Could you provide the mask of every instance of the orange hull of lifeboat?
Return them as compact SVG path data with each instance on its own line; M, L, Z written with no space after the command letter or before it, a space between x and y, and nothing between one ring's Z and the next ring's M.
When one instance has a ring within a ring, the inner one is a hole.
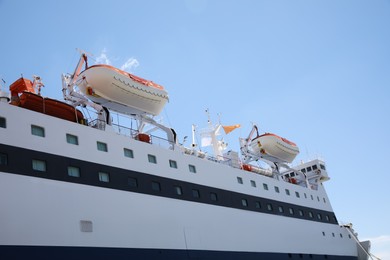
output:
M275 162L286 162L291 163L299 153L299 149L296 144L286 139L271 133L267 133L262 135L258 136L252 140L251 144L251 148L254 153L268 160Z
M63 102L56 100L48 98L44 98L36 94L29 92L24 92L20 97L20 107L35 111L66 120L80 123L84 121L83 114L78 110L72 106Z

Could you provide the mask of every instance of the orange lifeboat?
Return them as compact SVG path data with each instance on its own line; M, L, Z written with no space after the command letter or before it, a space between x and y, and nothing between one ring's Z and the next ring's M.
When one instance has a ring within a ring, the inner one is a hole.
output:
M253 152L261 157L266 158L272 161L279 161L291 163L299 153L299 149L296 144L286 139L274 134L270 133L266 133L256 137L252 140L250 145Z

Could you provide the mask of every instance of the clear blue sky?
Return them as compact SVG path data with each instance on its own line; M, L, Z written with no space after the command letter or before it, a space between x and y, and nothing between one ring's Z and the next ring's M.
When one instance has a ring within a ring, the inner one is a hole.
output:
M131 58L139 64L130 68L132 73L163 85L169 93L170 101L162 115L166 123L177 130L180 139L191 134L191 124L205 127L207 119L204 110L209 108L215 122L220 112L222 124L242 124L241 128L226 137L233 150L238 148L238 136L245 137L249 132L252 122L257 123L263 131L276 133L297 143L302 151L297 161L320 155L326 160L331 180L325 184L333 207L339 220L345 223L352 222L361 239L373 238L373 252L384 259L390 259L390 177L387 163L390 158L389 123L390 101L390 0L338 0L298 1L282 0L256 1L204 0L182 1L177 0L157 1L36 1L0 0L0 30L1 34L0 53L0 75L9 85L22 74L26 77L40 74L45 84L43 95L61 98L61 72L72 72L78 60L77 48L93 53L97 59L104 53L113 65L119 67Z

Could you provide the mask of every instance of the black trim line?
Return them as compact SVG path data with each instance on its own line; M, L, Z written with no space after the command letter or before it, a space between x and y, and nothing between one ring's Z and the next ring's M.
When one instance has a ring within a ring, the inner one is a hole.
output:
M147 259L160 259L174 260L178 259L182 260L186 259L209 260L238 260L256 260L260 259L275 260L302 259L322 260L326 259L331 260L357 260L357 257L349 256L326 255L308 254L276 253L262 252L247 252L225 251L170 249L149 249L127 248L79 247L41 246L0 246L0 259L8 259L17 260L21 259L60 260L100 260L113 259L117 260L140 259L144 260Z

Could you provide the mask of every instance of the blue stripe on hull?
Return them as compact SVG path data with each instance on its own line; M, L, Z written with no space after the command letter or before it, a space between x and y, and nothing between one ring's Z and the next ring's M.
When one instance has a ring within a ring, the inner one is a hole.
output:
M48 246L0 246L0 259L12 260L27 259L52 260L102 260L131 260L138 259L142 260L149 259L157 260L155 259L173 260L178 259L182 260L186 259L209 260L255 260L264 259L268 260L301 259L319 259L342 260L357 260L357 257L347 256L317 255L301 254L246 252L211 251L207 250L185 250L163 249L144 249L122 248L109 248L87 247L70 247Z

